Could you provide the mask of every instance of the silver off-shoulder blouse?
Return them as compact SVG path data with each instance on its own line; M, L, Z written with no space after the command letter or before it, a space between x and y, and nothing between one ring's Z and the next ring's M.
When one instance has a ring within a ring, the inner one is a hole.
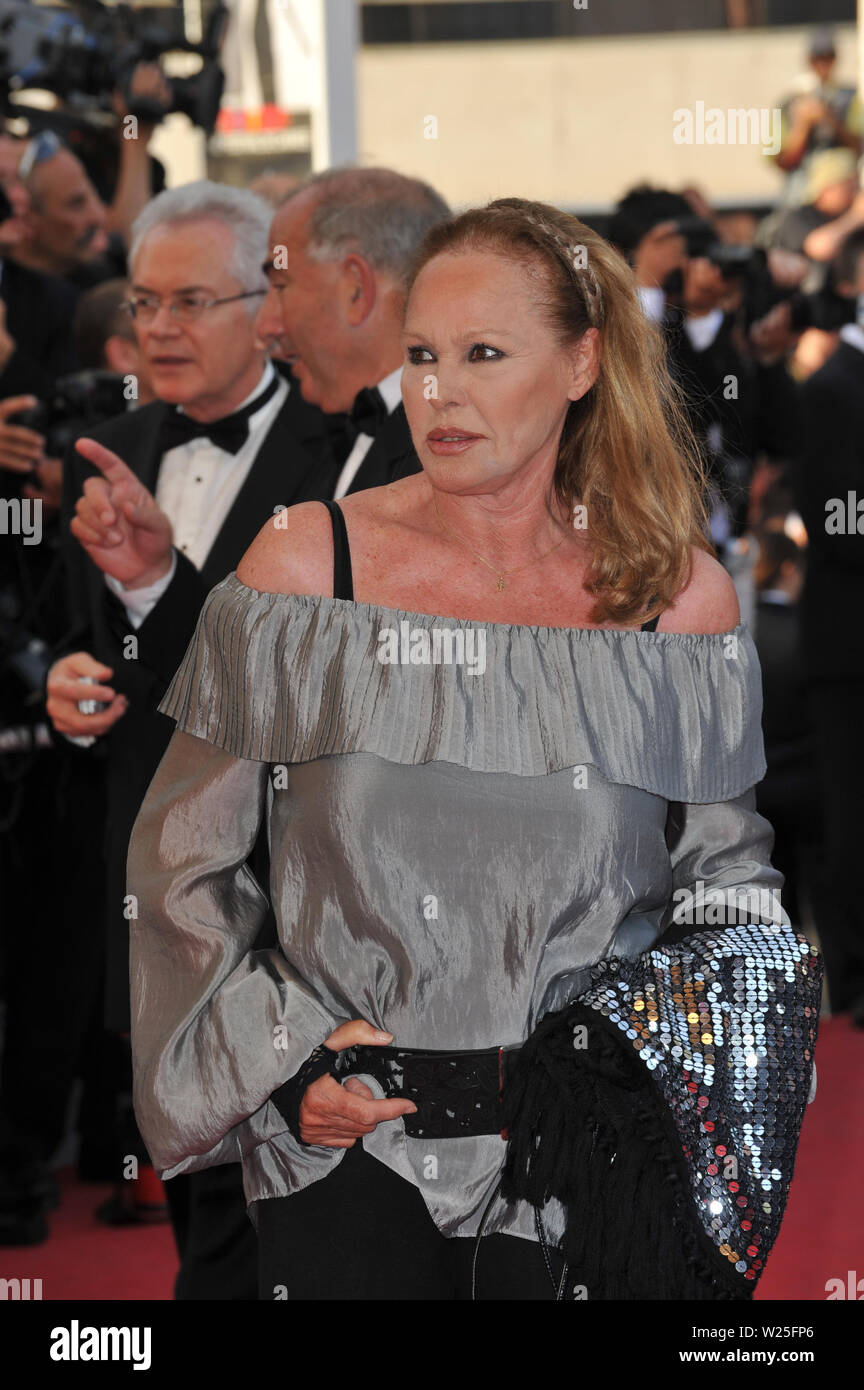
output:
M252 1220L257 1201L292 1193L326 1175L345 1151L296 1144L270 1097L340 1022L360 1016L393 1034L396 1045L437 1050L518 1045L545 1013L575 997L586 969L607 955L637 955L654 944L689 891L694 912L719 895L776 894L784 879L770 864L773 830L755 811L754 785L764 776L760 670L747 627L709 635L484 624L326 597L258 593L231 573L210 592L184 658L158 708L178 724L136 819L129 850L127 886L137 913L130 922L136 1114L156 1169L164 1178L239 1159ZM367 1152L418 1187L435 1222L446 1236L474 1235L497 1181L506 1146L499 1138L407 1139L401 1119L381 1124L362 1141ZM535 1238L531 1208L497 1202L484 1228ZM257 883L245 861L264 822L272 860L269 886ZM278 926L280 949L253 950L270 896Z

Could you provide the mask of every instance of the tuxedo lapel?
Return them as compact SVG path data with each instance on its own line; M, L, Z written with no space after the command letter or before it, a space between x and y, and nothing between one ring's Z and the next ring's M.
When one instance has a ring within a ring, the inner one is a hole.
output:
M172 407L159 401L150 409L130 412L125 418L129 425L129 442L124 453L117 449L128 465L137 475L144 486L155 496L162 453L160 446L160 436L162 425Z
M329 469L325 461L315 451L315 419L292 407L295 386L264 438L243 484L201 568L202 578L210 588L233 570L266 521L278 507L325 495ZM305 430L310 430L311 450L299 441L290 425L299 418ZM319 435L323 440L323 423Z
M329 447L325 425L325 416L319 407L308 402L303 398L299 385L289 376L289 393L282 412L286 429L290 432L294 439L315 455L320 453L329 454Z
M374 487L385 485L398 478L420 471L421 466L415 452L403 405L401 401L379 430L348 490L348 494Z

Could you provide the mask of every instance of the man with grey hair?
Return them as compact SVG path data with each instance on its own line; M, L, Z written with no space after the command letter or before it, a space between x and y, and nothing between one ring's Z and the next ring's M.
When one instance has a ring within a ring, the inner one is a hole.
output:
M112 1032L129 1035L128 928L125 871L129 836L141 802L174 728L156 709L195 629L208 590L232 571L268 516L287 505L321 497L332 469L320 414L268 358L256 332L255 313L267 290L262 270L272 209L264 201L240 190L204 181L161 193L139 216L132 231L129 312L156 401L106 423L71 450L65 462L64 511L69 531L68 576L73 629L48 676L46 708L57 733L92 747L85 755L107 759L107 923L106 1023ZM175 1296L186 1299L257 1298L254 1234L245 1210L239 1166L175 1178L165 1185L182 1262ZM82 707L82 688L95 704Z
M329 414L349 413L350 423L332 496L336 498L419 471L401 399L402 348L401 335L408 275L415 255L427 231L449 215L448 205L429 185L384 168L339 168L314 176L292 191L276 210L270 233L271 249L266 268L271 287L258 316L261 336L278 338L305 399Z

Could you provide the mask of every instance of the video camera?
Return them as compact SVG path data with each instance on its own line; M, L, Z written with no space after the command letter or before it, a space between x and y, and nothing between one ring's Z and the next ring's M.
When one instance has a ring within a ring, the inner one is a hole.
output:
M719 269L724 278L731 279L740 278L755 270L764 259L761 252L755 247L728 244L719 240L712 224L698 215L678 219L678 232L685 238L688 257L706 259Z
M109 7L100 0L70 0L69 10L44 9L27 0L3 0L0 15L0 109L5 115L28 116L31 131L86 120L86 107L110 112L113 94L118 88L126 94L136 65L157 60L172 50L200 55L202 68L192 76L167 79L172 99L169 108L145 98L130 98L128 112L142 121L156 125L168 112L182 112L209 135L215 128L225 77L217 61L228 17L227 6L219 3L210 15L201 43L186 40L181 0L168 14L170 22L163 25L125 3ZM62 99L67 109L61 112L23 105L13 100L14 93L27 89L47 90Z

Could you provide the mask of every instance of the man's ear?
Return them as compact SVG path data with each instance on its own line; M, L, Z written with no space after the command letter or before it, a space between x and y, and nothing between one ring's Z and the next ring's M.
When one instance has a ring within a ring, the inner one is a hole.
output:
M368 262L361 255L349 254L343 262L343 276L347 300L346 311L349 323L353 326L362 324L372 311L377 300L377 285L374 271Z
M568 392L569 398L574 401L583 397L594 384L599 374L600 367L602 343L600 331L593 327L586 330L572 350L571 359L571 376Z
M39 219L39 213L31 201L26 211L22 214L21 221L24 230L22 240L25 245L33 241L36 236Z

